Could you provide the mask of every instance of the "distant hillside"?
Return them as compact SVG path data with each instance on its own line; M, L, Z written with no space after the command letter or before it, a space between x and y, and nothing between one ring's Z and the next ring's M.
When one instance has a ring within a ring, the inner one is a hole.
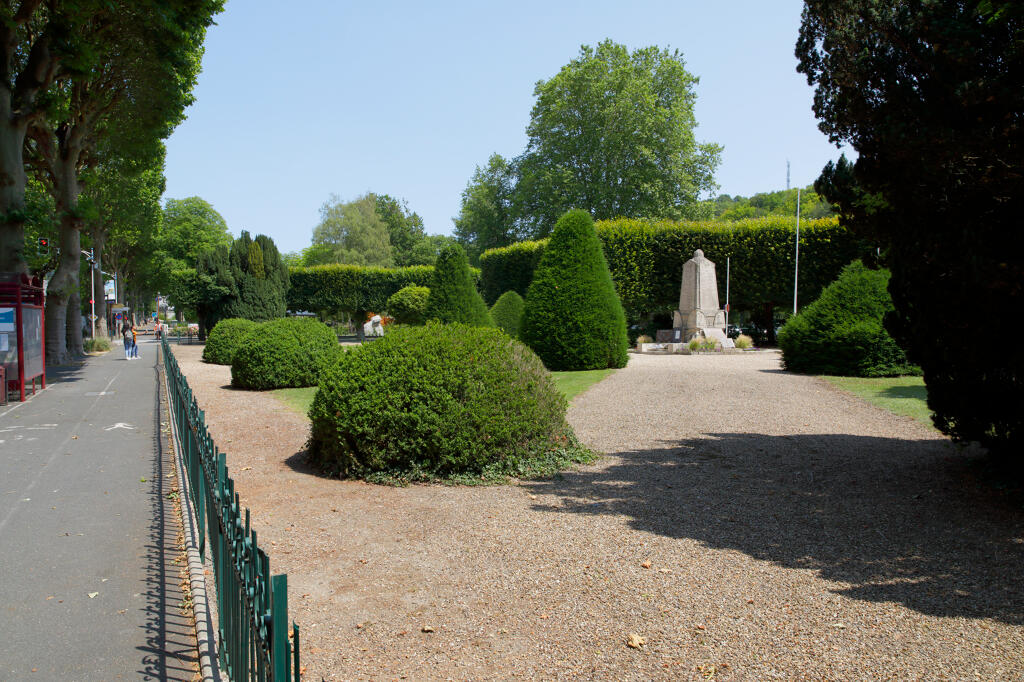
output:
M703 202L705 208L710 210L715 219L730 221L768 216L796 216L797 188L786 190L756 194L751 197L733 196L723 194L714 199ZM801 216L810 219L834 216L830 204L814 192L812 185L800 190Z

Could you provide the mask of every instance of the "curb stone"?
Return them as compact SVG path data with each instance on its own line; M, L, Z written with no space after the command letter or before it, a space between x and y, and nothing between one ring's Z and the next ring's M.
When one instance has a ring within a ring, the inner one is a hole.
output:
M204 567L198 551L199 538L196 532L196 525L189 481L184 468L183 459L180 455L180 443L175 420L170 412L169 388L162 360L162 349L158 349L158 365L165 398L168 408L168 421L172 435L173 454L181 495L182 512L181 516L187 559L187 563L196 631L201 678L203 682L228 682L227 678L219 668L219 662L216 652L216 633L206 587Z

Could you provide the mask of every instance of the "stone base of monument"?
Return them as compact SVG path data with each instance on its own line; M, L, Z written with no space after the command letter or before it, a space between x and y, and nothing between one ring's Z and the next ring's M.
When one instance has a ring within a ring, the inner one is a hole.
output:
M681 343L644 343L637 346L637 352L644 354L689 354L690 352L686 345Z

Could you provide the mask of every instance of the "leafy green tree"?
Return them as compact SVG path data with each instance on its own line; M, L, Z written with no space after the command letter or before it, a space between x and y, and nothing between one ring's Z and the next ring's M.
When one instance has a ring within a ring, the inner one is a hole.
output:
M714 172L719 162L721 146L695 141L694 88L698 79L687 71L681 53L648 47L629 52L626 47L605 39L597 47L583 46L579 55L548 81L539 81L535 88L536 101L527 130L529 139L526 151L518 162L517 211L532 228L532 238L545 236L560 214L573 207L589 211L595 218L634 217L669 218L692 217L701 194L714 189Z
M103 292L106 271L115 275L117 283L116 292L121 303L144 298L148 301L152 293L166 289L171 272L155 245L161 223L162 212L160 198L164 190L164 145L158 141L149 148L141 147L131 156L119 153L117 149L103 144L96 155L97 162L83 172L80 202L90 208L85 217L84 228L97 265L93 272L95 292ZM96 298L97 332L100 337L107 333L107 313L105 296L98 294Z
M15 17L27 16L30 33L34 24L48 24L54 33L49 37L67 53L51 62L52 86L26 123L26 161L51 192L60 224L60 259L47 288L46 327L47 361L58 365L82 350L77 306L68 314L68 302L77 297L81 267L81 232L87 208L79 205L81 173L105 138L116 138L122 149L149 145L167 136L184 117L184 109L192 100L190 92L199 71L205 29L222 6L221 0L161 2L142 0L130 3L73 3L67 7L55 3L22 2ZM66 339L73 341L69 352Z
M313 246L328 247L332 254L332 262L346 264L370 266L391 267L394 262L392 253L389 228L377 212L377 198L372 194L367 194L344 204L337 195L333 195L321 208L321 221L313 230Z
M572 210L559 219L537 267L526 297L521 329L521 339L534 350L550 371L599 369L625 366L627 359L628 340L624 313L590 215L583 210Z
M159 247L165 257L176 261L179 266L194 267L199 254L223 246L230 246L233 240L225 220L208 201L196 196L180 199L167 199L164 206L160 233L158 240Z
M463 245L472 264L479 265L480 254L489 249L509 245L521 237L517 230L513 202L517 179L515 166L498 154L493 154L484 168L477 166L472 177L462 193L459 217L453 218L456 239Z
M443 323L451 323L456 322L476 326L488 327L493 325L487 306L476 289L464 250L457 243L445 248L440 254L435 265L433 280L427 302L425 316L427 320L437 320Z
M980 329L994 344L1018 338L1019 311L1024 309L1021 217L1024 213L1024 88L1024 11L1019 3L996 0L879 3L871 0L806 0L796 51L798 68L815 88L814 107L821 128L835 143L849 142L859 154L853 165L844 159L826 167L815 188L836 207L842 223L882 246L881 261L893 272L889 285L895 309L885 322L895 339L922 368L936 425L957 441L979 441L997 452L1024 453L1024 357L1020 353L974 352L965 348L965 339L977 338Z
M416 247L425 237L424 227L422 218L416 212L410 212L406 201L397 199L386 194L371 194L376 202L376 211L381 220L387 225L392 253L392 263L399 267L412 265L433 263L433 259L426 262L414 262L414 251Z

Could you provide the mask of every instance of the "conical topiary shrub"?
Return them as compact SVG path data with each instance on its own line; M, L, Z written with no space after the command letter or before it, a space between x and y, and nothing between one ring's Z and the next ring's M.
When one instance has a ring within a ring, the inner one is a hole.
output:
M520 336L537 354L550 371L599 369L626 366L628 342L624 312L616 291L590 215L581 209L568 212L559 219L537 268L527 293Z
M511 337L518 338L525 305L523 298L514 291L507 291L499 297L490 311L492 319L495 325Z
M489 327L493 325L487 306L476 289L464 250L457 243L442 250L436 260L433 281L427 301L425 316L427 320L437 320L443 323L461 323L473 326Z

